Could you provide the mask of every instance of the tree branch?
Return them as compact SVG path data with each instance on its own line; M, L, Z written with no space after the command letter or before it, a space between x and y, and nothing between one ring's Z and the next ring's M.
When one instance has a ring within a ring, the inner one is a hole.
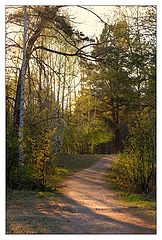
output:
M70 53L62 52L55 50L47 48L43 46L38 46L34 48L33 51L33 52L38 49L40 49L53 53L59 54L65 56L70 56L72 57L77 56L84 59L93 61L104 60L106 59L100 58L100 59L84 53L80 53L80 49L79 49L74 53ZM91 45L93 44L89 44L89 46ZM86 48L88 46L87 44Z
M78 5L76 6L83 9L84 9L90 12L96 16L98 18L99 18L102 23L107 24L103 19L91 10L85 7Z

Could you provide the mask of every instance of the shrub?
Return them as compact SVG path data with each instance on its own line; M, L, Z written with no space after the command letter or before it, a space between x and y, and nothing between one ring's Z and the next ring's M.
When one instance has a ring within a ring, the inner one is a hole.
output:
M133 127L130 127L129 132L130 134L126 149L122 154L120 154L117 160L114 164L112 168L112 172L111 177L116 179L120 185L121 184L135 192L146 193L150 192L155 186L156 175L155 144L155 135L154 126L150 120L147 116L140 118L138 117L135 122Z

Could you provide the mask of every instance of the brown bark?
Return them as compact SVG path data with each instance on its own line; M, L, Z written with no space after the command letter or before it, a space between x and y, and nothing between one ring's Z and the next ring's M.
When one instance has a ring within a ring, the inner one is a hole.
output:
M114 149L115 153L118 153L120 149L120 137L119 122L119 110L118 103L116 103L117 105L115 108L115 104L114 97L111 97L112 113L111 113L114 126L115 130L114 131L115 136L114 143Z
M118 102L117 105L115 113L115 123L116 127L115 132L115 153L118 153L120 149L120 137L119 122L119 111Z

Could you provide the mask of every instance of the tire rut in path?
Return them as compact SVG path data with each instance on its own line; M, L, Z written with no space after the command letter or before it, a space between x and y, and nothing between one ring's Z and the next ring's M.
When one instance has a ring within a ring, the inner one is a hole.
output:
M111 169L111 165L113 160L113 156L104 156L101 160L91 167L83 170L76 173L72 176L65 180L63 189L62 190L61 202L59 204L61 211L61 233L80 233L85 234L92 233L97 234L101 233L103 234L108 233L118 234L122 233L137 234L146 234L155 233L153 227L148 221L128 213L128 208L121 205L119 206L115 198L115 193L111 191L111 188L105 183L104 178L105 174L108 169Z

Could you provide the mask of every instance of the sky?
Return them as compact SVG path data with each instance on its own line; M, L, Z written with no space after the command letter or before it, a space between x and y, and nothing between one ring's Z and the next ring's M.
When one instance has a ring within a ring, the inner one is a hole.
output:
M104 26L104 25L100 20L99 18L98 18L92 13L86 10L76 6L72 6L67 8L70 15L75 17L74 21L77 22L76 27L81 31L87 36L89 37L93 37L94 35L98 37L101 33ZM113 6L94 6L90 5L92 6L85 6L92 11L102 18L105 21L107 21L107 17L112 13L113 15L113 12L112 12L114 8Z

